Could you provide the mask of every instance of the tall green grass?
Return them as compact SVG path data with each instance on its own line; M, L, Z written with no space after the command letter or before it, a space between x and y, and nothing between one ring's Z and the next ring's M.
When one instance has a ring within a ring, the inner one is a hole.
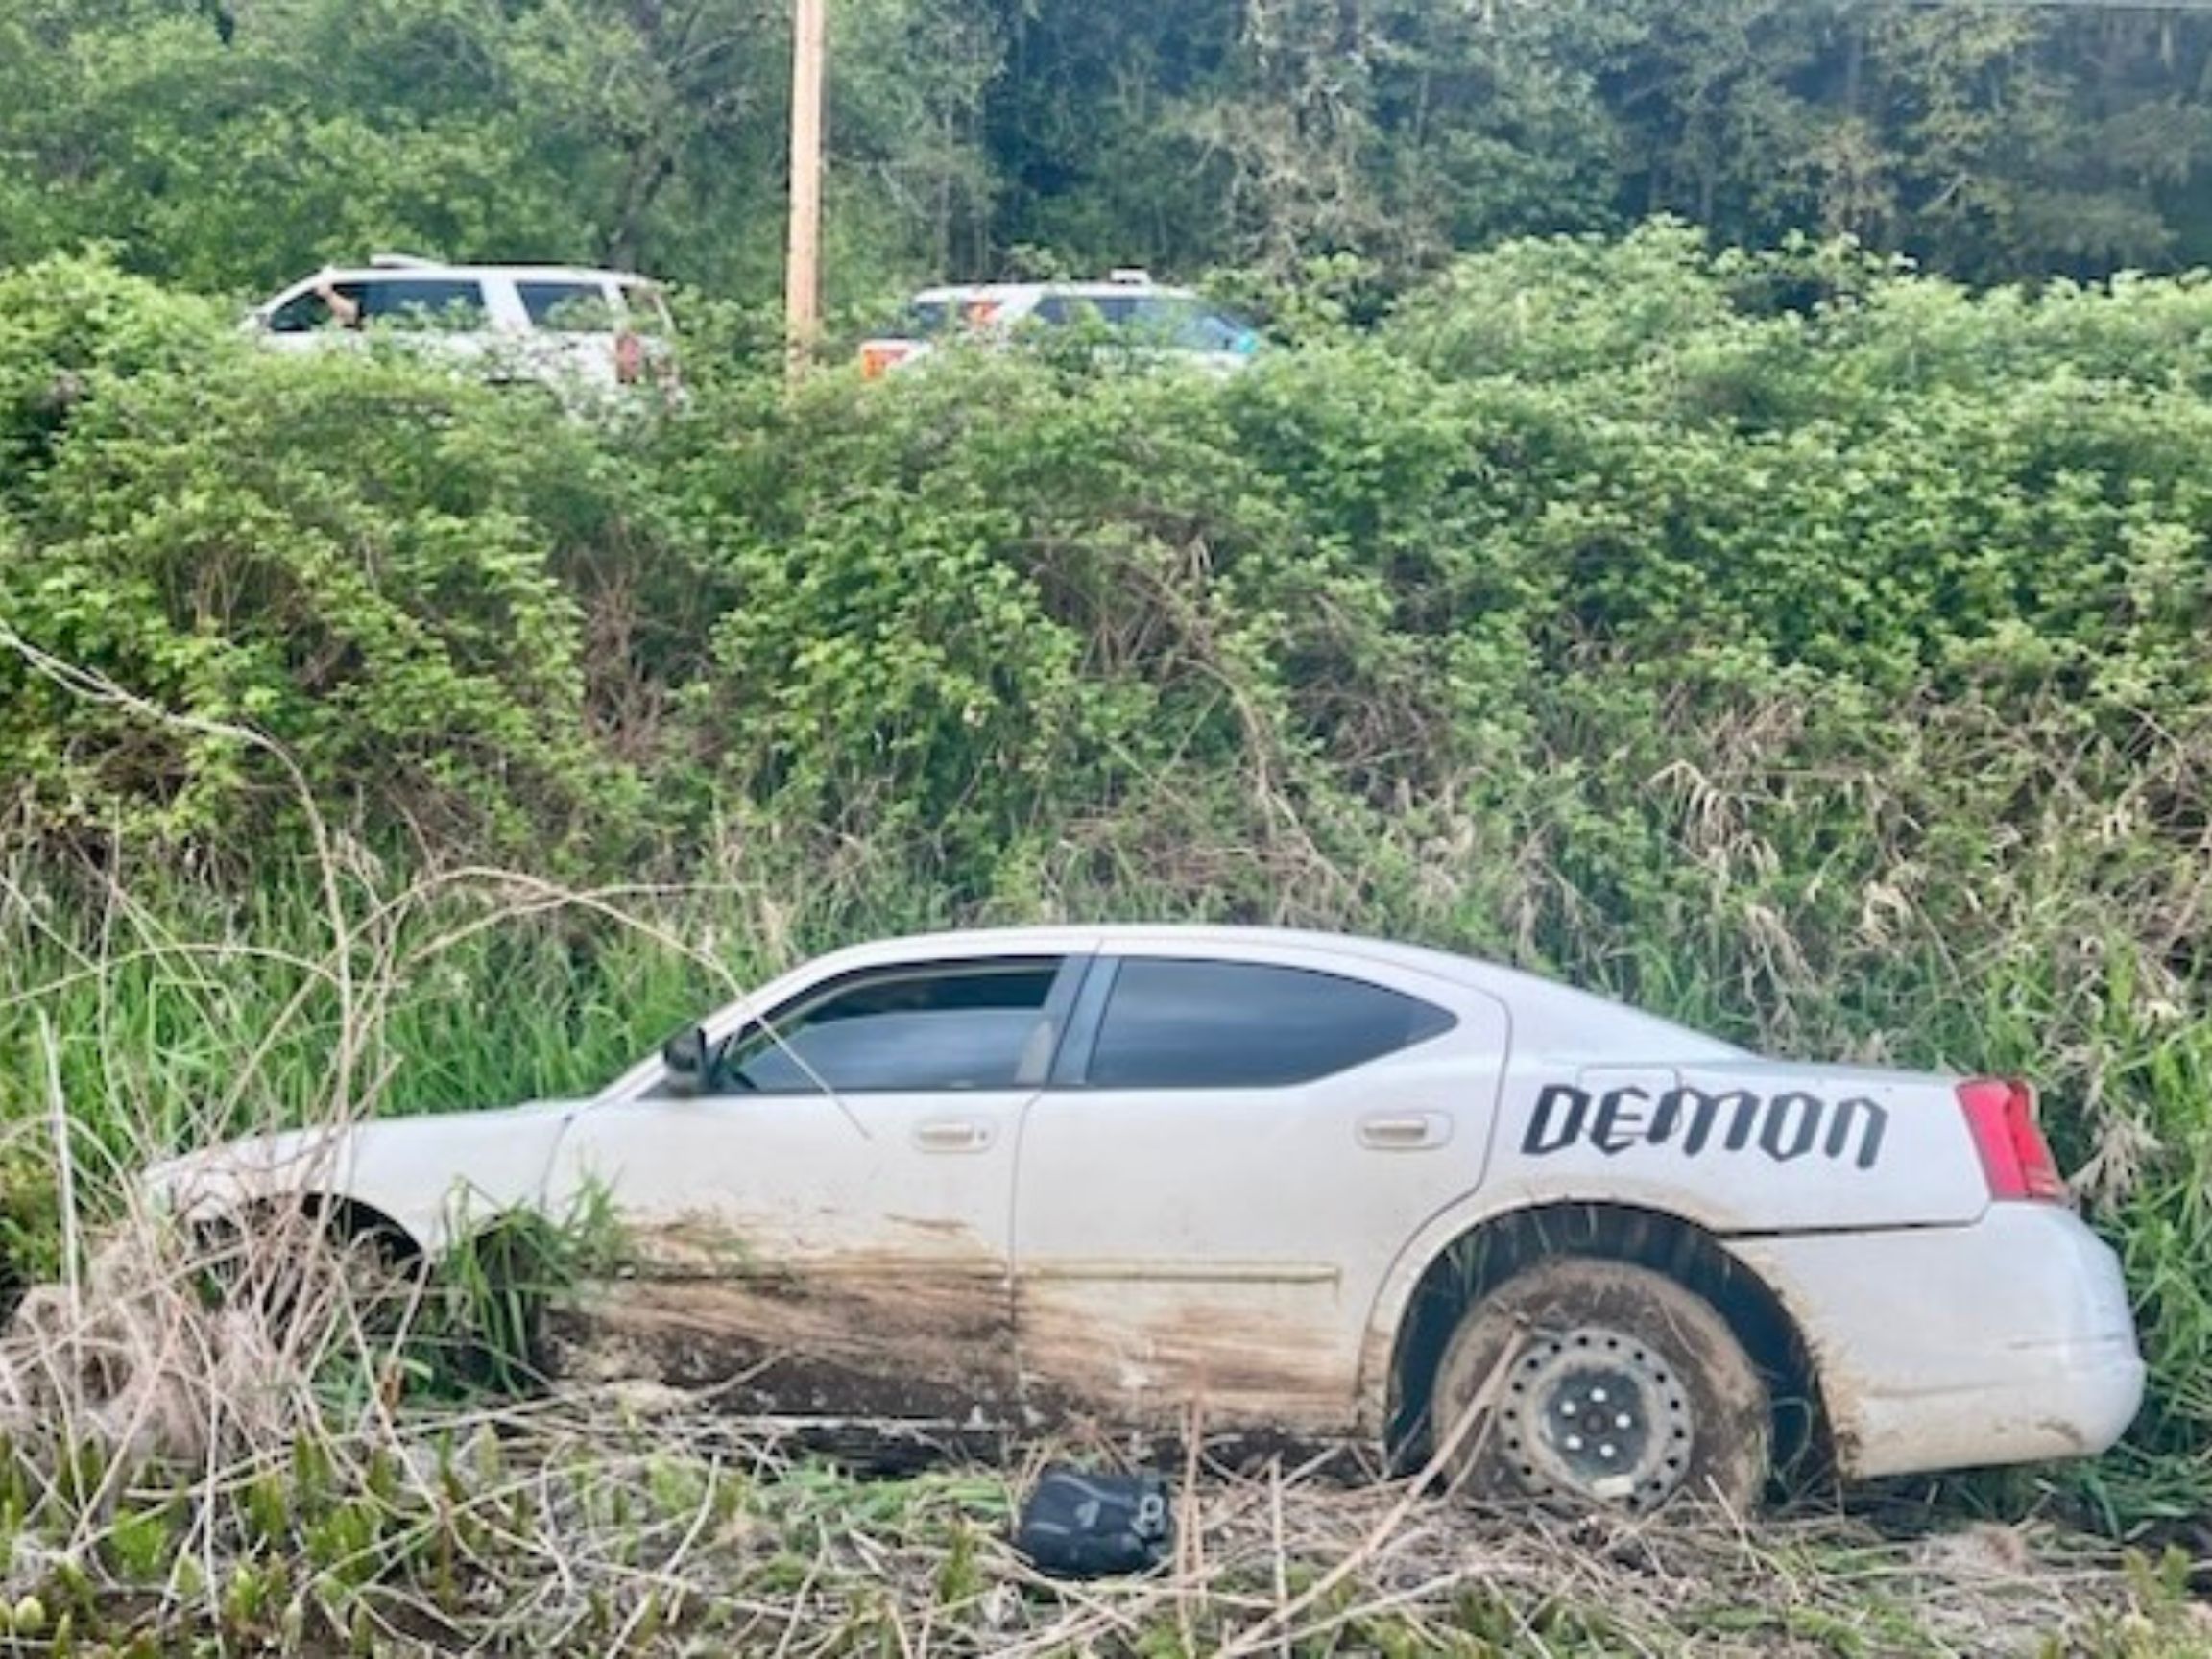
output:
M2119 973L2085 988L2063 981L2038 950L2012 950L1974 966L1933 945L1897 950L1861 983L1792 982L1785 1009L1747 997L1742 975L1710 972L1695 936L1587 959L1576 976L1692 1024L1803 1053L1861 1054L1904 1064L2018 1070L2042 1078L2063 1161L2079 1174L2091 1218L2120 1245L2153 1363L2152 1402L2128 1443L2101 1463L1984 1482L1981 1502L2021 1510L2055 1478L2080 1510L2115 1530L2199 1514L2212 1493L2203 1431L2212 1410L2212 1142L2202 1125L2212 1070L2212 1022L2154 1002ZM408 903L362 880L345 882L357 1055L345 1110L403 1115L591 1094L649 1050L661 1035L791 962L837 944L922 926L1027 917L1235 917L1254 914L1234 893L1133 886L1121 872L1042 891L1035 870L1021 876L1018 902L944 906L924 872L884 862L862 878L817 883L791 870L693 890L587 892L488 875L438 883ZM233 1134L325 1118L340 1101L332 1068L342 1018L326 889L304 864L242 893L163 871L102 872L13 869L0 898L0 1243L17 1279L50 1277L60 1265L52 1091L58 1088L90 1215L120 1213L127 1174L149 1159ZM1382 895L1300 919L1469 946L1432 902Z

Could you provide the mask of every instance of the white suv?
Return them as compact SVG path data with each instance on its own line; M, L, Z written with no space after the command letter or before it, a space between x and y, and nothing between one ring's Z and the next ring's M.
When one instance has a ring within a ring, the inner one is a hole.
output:
M1259 348L1259 334L1249 323L1189 289L1157 284L1142 270L1122 269L1104 281L952 285L924 289L910 300L898 332L863 342L859 358L863 376L874 379L927 354L941 342L955 339L986 344L1000 343L1022 328L1046 329L1088 325L1104 327L1135 352L1223 373L1243 367Z
M276 349L305 353L344 347L373 331L455 357L495 381L529 381L595 391L673 381L672 329L665 301L654 284L632 274L567 266L454 265L383 253L363 267L328 267L285 288L250 314L245 326Z

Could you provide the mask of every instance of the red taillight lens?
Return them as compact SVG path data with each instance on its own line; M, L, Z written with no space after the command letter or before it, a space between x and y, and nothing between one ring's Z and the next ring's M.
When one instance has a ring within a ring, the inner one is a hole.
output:
M2020 1079L1977 1078L1960 1083L1956 1092L1985 1172L1992 1200L2068 1202L2069 1192L2037 1121L2035 1094L2032 1086Z

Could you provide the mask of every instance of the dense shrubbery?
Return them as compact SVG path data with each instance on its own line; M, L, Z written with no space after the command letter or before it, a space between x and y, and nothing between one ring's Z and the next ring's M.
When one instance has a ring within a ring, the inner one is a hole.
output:
M880 385L830 371L787 398L779 380L695 361L688 406L602 428L396 360L304 366L253 357L192 307L82 262L17 273L0 325L0 617L34 646L204 725L169 727L0 655L0 739L17 864L0 897L0 1042L30 1041L36 1005L61 1029L208 1029L118 1080L115 1044L66 1035L61 1061L73 1095L135 1098L171 1124L284 1012L260 1064L295 1107L316 1098L335 993L281 961L125 965L43 998L21 994L97 951L117 902L88 902L84 848L139 883L132 933L326 949L287 775L231 729L245 722L281 742L345 840L353 950L402 964L357 1087L415 1106L587 1086L713 986L673 939L744 970L832 938L923 922L1073 913L1323 921L1503 954L1736 1036L1791 1050L2035 1071L2097 1220L2124 1243L2159 1364L2141 1467L2210 1480L2212 1027L2203 953L2212 875L2202 775L2212 757L2210 287L2189 280L1980 297L1827 251L1711 259L1665 228L1619 244L1520 244L1465 263L1368 336L1327 329L1229 382L1117 373L1065 358L951 360ZM424 895L398 919L358 896L482 856L584 881L654 878L711 885L647 904L667 939L549 920L476 934L477 901ZM35 1064L0 1068L0 1118L33 1114ZM163 849L213 860L219 879L145 875Z

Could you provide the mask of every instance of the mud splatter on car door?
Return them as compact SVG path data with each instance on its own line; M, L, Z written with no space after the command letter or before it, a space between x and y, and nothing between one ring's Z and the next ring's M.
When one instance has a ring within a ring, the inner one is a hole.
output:
M604 1104L580 1116L556 1155L553 1201L603 1185L639 1255L639 1276L600 1297L601 1319L645 1343L680 1381L731 1384L772 1409L937 1417L1000 1416L1013 1398L1010 1237L1016 1130L1050 1058L1060 957L902 965L836 979L719 1046L695 1091Z
M1326 970L1295 948L1215 961L1166 938L1101 961L1087 980L1051 1081L1023 1116L1014 1233L1017 1336L1026 1398L1142 1422L1171 1420L1195 1399L1215 1426L1326 1431L1352 1427L1359 1405L1361 1338L1382 1282L1416 1222L1479 1186L1506 1038L1505 1014L1494 999L1423 975L1376 968L1372 979Z

